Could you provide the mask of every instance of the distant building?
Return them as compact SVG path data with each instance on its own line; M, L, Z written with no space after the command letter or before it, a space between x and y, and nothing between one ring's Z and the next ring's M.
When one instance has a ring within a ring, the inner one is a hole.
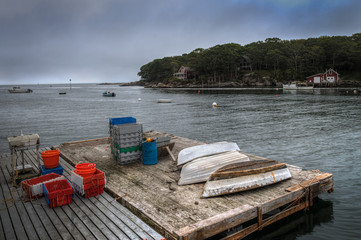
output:
M247 55L243 55L241 56L240 67L241 69L245 69L252 70L252 67L251 60Z
M310 83L316 85L320 85L324 84L329 85L327 84L339 85L340 83L340 75L334 70L330 68L331 69L326 70L326 72L324 73L320 73L307 77L307 83Z
M182 80L189 79L193 79L194 77L192 69L189 67L181 66L178 72L174 73L173 75L174 77L179 79Z

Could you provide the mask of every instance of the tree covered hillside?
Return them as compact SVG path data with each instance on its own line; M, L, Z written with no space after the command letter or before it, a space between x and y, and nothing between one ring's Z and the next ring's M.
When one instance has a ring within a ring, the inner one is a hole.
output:
M285 82L293 80L305 80L307 76L322 72L329 68L335 69L340 74L342 79L349 78L356 80L361 81L361 32L350 36L324 36L317 38L290 40L282 40L278 38L268 38L264 41L255 42L242 46L236 43L231 43L219 45L206 49L199 48L187 54L180 56L165 57L161 59L156 59L142 66L138 74L141 78L143 83L172 83L179 82L179 79L174 79L173 74L182 66L186 66L192 69L192 76L182 81L198 84L211 81L218 83L227 82L240 82L245 81L245 76L251 76L261 79L268 79L274 82Z

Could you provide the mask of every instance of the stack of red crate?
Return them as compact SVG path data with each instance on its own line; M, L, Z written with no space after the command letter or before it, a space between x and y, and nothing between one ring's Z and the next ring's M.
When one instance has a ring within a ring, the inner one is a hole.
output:
M93 175L84 177L80 175L73 171L71 175L71 180L75 190L76 191L82 196L86 198L95 196L103 193L103 189L105 185L105 176L103 172L98 169L97 168L95 172Z

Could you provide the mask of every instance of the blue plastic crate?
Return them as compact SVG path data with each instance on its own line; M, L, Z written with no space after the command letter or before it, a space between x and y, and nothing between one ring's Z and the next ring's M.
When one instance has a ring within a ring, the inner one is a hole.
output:
M43 165L41 165L41 169L42 175L48 174L51 173L56 173L60 175L63 175L63 168L59 163L58 167L49 169L45 168L45 166Z
M123 117L121 118L110 118L109 121L110 125L128 124L129 123L136 123L136 119L132 117Z

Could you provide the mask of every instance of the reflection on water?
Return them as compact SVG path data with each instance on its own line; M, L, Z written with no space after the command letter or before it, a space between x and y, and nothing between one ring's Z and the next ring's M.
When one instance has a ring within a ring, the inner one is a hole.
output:
M286 218L275 223L267 227L244 238L246 240L265 240L282 239L292 240L297 239L298 236L307 234L311 233L316 226L324 224L333 221L333 203L330 201L326 201L321 199L315 198L314 206L310 207L308 211L303 210ZM222 238L230 235L243 229L243 226L238 226L226 233L222 233L208 239L210 240L214 240ZM253 222L249 224L254 224L257 222Z
M297 238L300 235L305 235L313 232L314 228L321 225L333 221L333 205L331 201L326 201L319 199L314 206L309 209L309 211L301 211L282 220L274 224L267 227L261 231L248 236L245 240L260 240L283 239L292 240Z

